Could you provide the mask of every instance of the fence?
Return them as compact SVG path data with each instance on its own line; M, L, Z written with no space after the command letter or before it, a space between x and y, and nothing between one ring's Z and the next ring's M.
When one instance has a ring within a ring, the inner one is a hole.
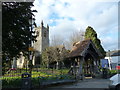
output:
M47 76L54 75L60 75L67 74L69 70L70 69L62 69L58 70L54 69L42 68L33 68L32 71L32 77L45 76L49 75ZM23 69L12 69L6 70L6 73L2 76L5 77L21 77L22 74L26 72L30 73L29 72L29 68L27 71L24 67Z

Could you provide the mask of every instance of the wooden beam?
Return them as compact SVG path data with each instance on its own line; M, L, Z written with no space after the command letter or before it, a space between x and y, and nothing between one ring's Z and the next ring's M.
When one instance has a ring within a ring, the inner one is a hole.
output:
M80 62L78 72L76 76L78 80L79 79L83 80L84 79L83 66L84 61L84 57L79 58L80 60Z

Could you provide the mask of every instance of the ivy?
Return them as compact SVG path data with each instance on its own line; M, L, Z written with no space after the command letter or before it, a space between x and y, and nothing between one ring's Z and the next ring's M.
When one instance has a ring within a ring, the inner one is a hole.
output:
M92 40L96 47L101 53L103 56L104 58L106 54L106 53L103 47L102 47L100 39L98 39L96 31L91 27L89 25L86 29L85 35L85 39L89 39L88 38Z

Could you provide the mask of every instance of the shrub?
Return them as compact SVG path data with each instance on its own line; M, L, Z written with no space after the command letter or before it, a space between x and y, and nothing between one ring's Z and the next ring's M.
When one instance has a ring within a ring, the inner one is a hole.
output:
M2 79L2 87L5 88L13 88L18 87L16 88L21 87L21 78L19 77L5 77L3 78Z

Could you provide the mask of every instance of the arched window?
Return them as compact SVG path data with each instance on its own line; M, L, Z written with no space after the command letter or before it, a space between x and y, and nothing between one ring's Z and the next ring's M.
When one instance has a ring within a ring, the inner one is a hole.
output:
M37 36L39 36L39 31L36 32Z

